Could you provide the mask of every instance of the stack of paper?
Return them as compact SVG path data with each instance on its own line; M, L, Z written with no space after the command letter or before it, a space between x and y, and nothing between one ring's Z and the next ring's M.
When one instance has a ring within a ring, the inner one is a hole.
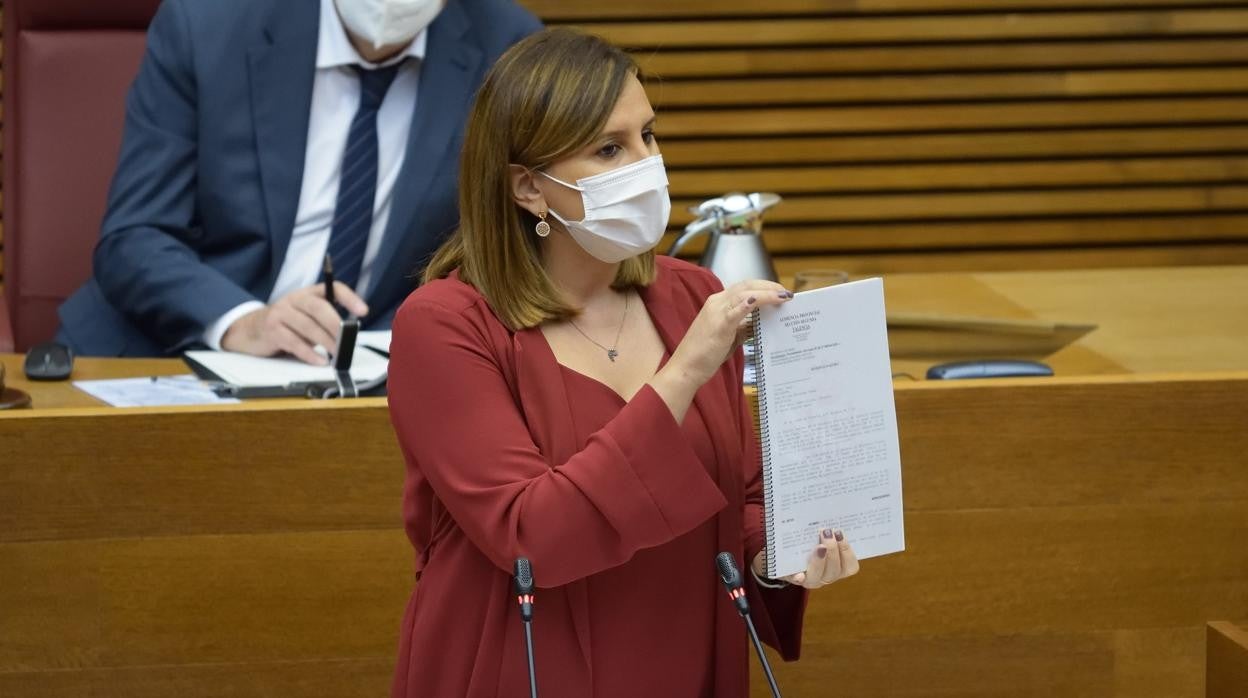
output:
M215 375L222 382L239 387L285 386L294 384L331 383L335 382L335 372L332 366L313 366L292 358L263 358L239 353L210 351L188 351L185 356L191 361ZM349 373L356 384L371 384L385 378L388 368L388 359L367 348L357 346Z
M112 406L127 407L238 403L237 399L219 397L206 385L193 375L178 375L102 380L77 381L73 383L75 387Z

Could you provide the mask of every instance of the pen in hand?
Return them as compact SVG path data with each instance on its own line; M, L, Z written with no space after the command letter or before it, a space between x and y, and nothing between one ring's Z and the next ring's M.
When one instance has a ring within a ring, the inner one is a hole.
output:
M337 311L337 306L334 294L334 280L332 262L331 256L327 253L324 258L322 274L326 299Z

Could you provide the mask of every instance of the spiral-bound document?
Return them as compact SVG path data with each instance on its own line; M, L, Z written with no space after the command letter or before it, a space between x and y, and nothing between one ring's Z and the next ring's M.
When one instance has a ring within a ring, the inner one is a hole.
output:
M800 293L782 306L760 309L754 318L759 422L766 513L767 577L778 578L804 570L822 529L842 529L861 560L904 550L901 467L889 355L882 280L875 278Z

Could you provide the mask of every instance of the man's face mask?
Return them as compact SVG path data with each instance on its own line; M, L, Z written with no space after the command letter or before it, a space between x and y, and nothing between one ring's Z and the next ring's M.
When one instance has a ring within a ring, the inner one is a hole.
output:
M430 24L442 9L443 0L334 0L343 23L350 32L369 43L376 49L386 46L409 42Z

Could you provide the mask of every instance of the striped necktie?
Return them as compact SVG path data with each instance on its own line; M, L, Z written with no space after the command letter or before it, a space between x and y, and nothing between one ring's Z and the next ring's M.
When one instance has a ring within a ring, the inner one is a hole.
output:
M396 77L400 64L372 70L353 65L359 76L361 91L359 107L351 123L340 172L339 186L327 253L332 259L336 279L353 288L357 286L373 220L378 174L378 152L377 115L386 93Z

